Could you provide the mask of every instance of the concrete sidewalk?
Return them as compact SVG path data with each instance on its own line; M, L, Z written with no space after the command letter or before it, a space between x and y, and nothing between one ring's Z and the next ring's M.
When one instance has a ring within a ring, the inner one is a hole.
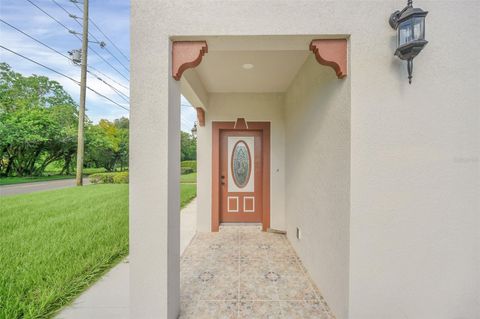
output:
M115 267L96 283L75 300L72 304L63 309L55 318L60 319L129 319L129 264L127 258ZM182 254L196 233L197 208L196 199L195 199L181 211L181 224L180 253Z

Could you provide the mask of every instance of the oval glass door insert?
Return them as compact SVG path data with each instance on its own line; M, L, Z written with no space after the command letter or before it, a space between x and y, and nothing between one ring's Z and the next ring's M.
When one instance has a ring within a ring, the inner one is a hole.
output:
M250 151L247 144L243 140L239 140L235 145L232 152L231 164L232 174L233 180L237 186L237 187L241 188L245 187L248 183L250 178L251 168L251 160Z

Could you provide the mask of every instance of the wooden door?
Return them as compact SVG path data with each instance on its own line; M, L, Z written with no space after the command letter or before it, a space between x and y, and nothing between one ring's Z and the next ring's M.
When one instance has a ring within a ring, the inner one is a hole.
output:
M220 136L220 212L220 222L262 222L262 165L262 131L234 130L236 131L221 131Z

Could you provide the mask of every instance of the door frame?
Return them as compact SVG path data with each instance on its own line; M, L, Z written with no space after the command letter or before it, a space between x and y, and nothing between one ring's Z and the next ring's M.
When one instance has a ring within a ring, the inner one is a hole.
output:
M237 122L215 121L212 122L212 190L211 231L216 233L219 229L220 221L220 200L221 196L220 191L220 132L223 130L251 130L262 131L262 207L262 227L263 231L267 231L270 227L270 140L270 122L244 122L246 127L236 128L236 124L244 119L237 119Z

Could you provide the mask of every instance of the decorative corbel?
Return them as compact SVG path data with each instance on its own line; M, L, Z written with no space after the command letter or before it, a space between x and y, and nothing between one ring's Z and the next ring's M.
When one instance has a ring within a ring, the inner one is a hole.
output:
M317 61L321 64L333 68L336 74L339 79L345 78L347 75L347 39L317 39L311 41L310 45L310 49L315 55Z
M197 119L199 126L204 127L205 125L205 112L202 108L198 107L196 108L197 114Z
M190 68L193 68L197 66L201 63L203 55L208 52L208 47L206 41L174 41L172 45L172 75L175 80L179 81L184 71Z
M242 130L248 129L248 125L245 119L246 118L237 118L235 123L234 125L234 129L244 129Z

